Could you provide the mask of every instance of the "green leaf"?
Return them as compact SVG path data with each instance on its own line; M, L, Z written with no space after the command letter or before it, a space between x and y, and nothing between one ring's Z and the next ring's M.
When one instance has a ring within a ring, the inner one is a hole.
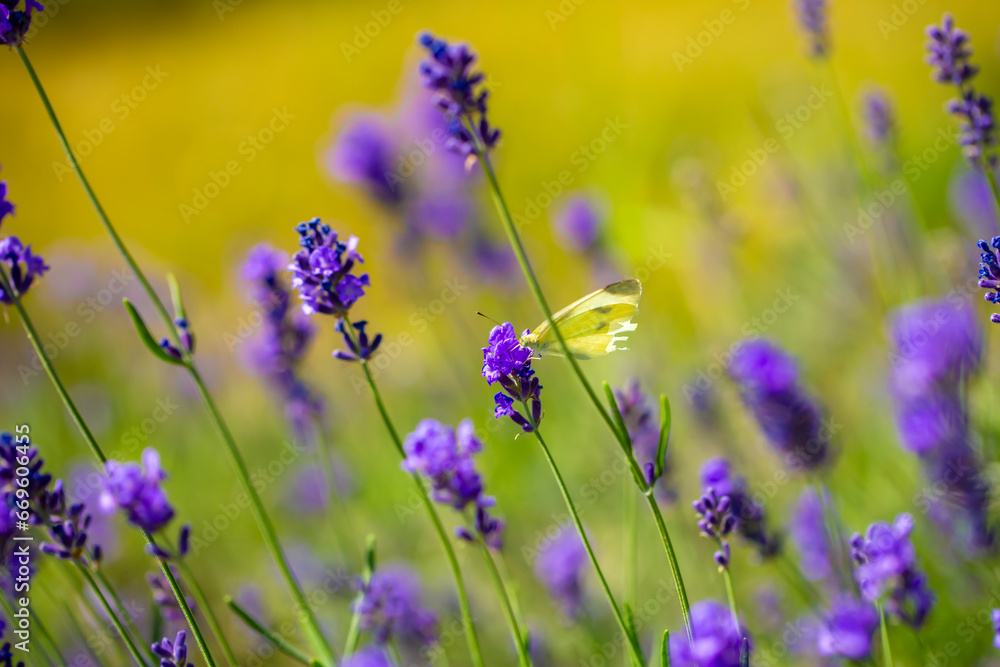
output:
M619 443L628 463L633 476L639 489L645 493L647 489L647 485L640 467L635 459L631 441L616 399L614 393L609 384L605 381L603 385L616 426L616 428L621 435L619 439Z
M661 422L657 453L654 463L656 480L662 476L665 457L672 425L672 415L670 403L666 395L660 395L661 413Z
M368 534L366 540L366 547L364 565L364 569L362 575L366 584L370 579L375 571L376 561L376 553L377 541L374 534Z
M670 667L669 644L669 630L664 630L661 642L660 652L661 662L661 667Z
M183 361L175 358L170 355L155 341L143 320L141 316L128 299L123 299L124 305L131 319L142 342L147 348L152 353L161 360L174 365L183 365Z
M308 656L301 650L287 642L282 636L267 629L261 622L254 618L231 597L227 595L224 599L225 604L251 629L260 635L282 653L295 661L308 667L322 666L321 662Z
M626 627L629 636L628 639L639 655L642 655L641 645L639 641L635 621L635 615L631 606L628 602L624 602L623 605ZM637 664L638 660L634 655L631 656L634 667L646 667L641 663ZM644 656L641 662L645 662Z

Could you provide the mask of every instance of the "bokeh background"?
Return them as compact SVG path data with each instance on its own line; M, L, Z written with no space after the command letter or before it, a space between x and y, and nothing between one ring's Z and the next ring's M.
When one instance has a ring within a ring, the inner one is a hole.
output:
M356 314L386 336L377 377L398 426L406 433L424 416L452 423L470 416L487 441L481 470L507 524L507 557L527 616L555 665L587 664L615 630L589 571L583 620L570 625L534 579L531 555L565 519L561 498L534 443L492 417L492 392L480 376L481 352L490 324L475 311L528 328L542 318L518 272L485 273L460 243L432 238L408 246L397 214L329 172L329 149L352 114L368 109L400 122L416 98L417 33L424 29L474 45L492 92L490 118L504 133L494 160L512 211L531 220L521 231L550 302L560 306L597 287L608 274L643 278L643 304L630 351L585 364L589 376L621 387L630 376L674 402L673 482L679 500L666 513L692 599L725 598L707 540L699 539L688 502L698 496L697 466L712 454L728 454L761 494L775 528L787 519L804 481L775 474L781 468L720 373L732 344L757 331L798 356L806 383L835 425L839 456L829 478L849 530L911 510L918 517L915 541L941 600L921 638L930 647L957 642L956 664L971 664L991 650L988 622L966 639L960 624L986 607L1000 576L992 562L961 570L916 506L922 483L917 461L899 447L887 388L887 313L919 295L970 294L985 325L989 311L974 291L975 239L999 232L993 215L965 195L968 167L954 144L934 155L910 182L916 203L901 197L889 221L855 237L844 226L858 223L853 167L859 150L877 180L884 157L865 137L860 95L879 86L896 107L900 160L922 155L955 124L942 109L951 92L931 82L923 57L924 27L949 10L972 35L983 91L1000 91L1000 6L983 1L835 2L830 9L831 57L815 62L785 0L681 2L408 2L367 40L357 37L386 3L205 0L169 3L51 1L30 39L29 52L85 170L121 234L162 289L167 270L179 275L198 340L198 358L252 468L267 471L263 492L308 589L345 567L327 516L295 496L309 485L315 451L274 467L289 436L279 405L241 360L240 348L256 325L238 269L249 248L263 241L294 252L294 224L315 216L360 239L373 285ZM18 212L4 229L32 242L54 268L27 300L57 365L107 450L133 460L146 445L161 451L178 513L210 544L190 560L214 601L227 593L256 604L277 625L294 613L246 510L212 539L211 525L233 501L239 487L186 376L157 362L139 345L120 302L124 295L149 309L99 225L64 157L21 62L10 52L0 59L5 102L0 108L0 163ZM380 560L408 562L420 572L429 604L452 626L456 608L440 547L418 508L357 370L330 357L340 341L326 321L303 372L329 403L329 426L357 545L369 531L378 537ZM545 385L546 431L616 590L621 590L623 476L613 473L614 446L562 361L546 359L536 365ZM94 473L82 443L46 378L38 373L14 312L0 328L0 424L27 423L52 470L87 487ZM772 592L791 618L800 604L772 567L737 548L734 567L737 595L762 646L782 638L764 603ZM592 193L604 202L603 267L568 246L551 224L572 190ZM106 525L107 571L139 608L151 607L139 537L115 519ZM483 641L500 657L510 653L502 619L480 558L459 548ZM72 654L82 642L65 615L67 581L49 564L43 565L36 602ZM673 585L650 518L640 512L639 600ZM995 453L995 360L992 356L969 397L984 452ZM470 224L499 249L503 233L481 183L471 178ZM925 264L916 268L882 244L891 225L918 225ZM244 664L281 664L218 605ZM351 589L341 586L320 611L336 637L344 632ZM781 144L733 193L719 191L771 136ZM928 658L905 628L892 629L900 664L925 664ZM241 168L196 214L186 210L231 160ZM643 635L682 627L674 602L658 606ZM718 406L708 419L686 394L700 376ZM822 101L785 137L780 119L807 104L816 87ZM251 157L247 144L278 114L287 121ZM620 130L591 158L580 157L610 123ZM546 187L566 169L573 182L546 205ZM451 665L466 664L464 642L454 637L446 650ZM781 314L772 309L783 294L792 304Z

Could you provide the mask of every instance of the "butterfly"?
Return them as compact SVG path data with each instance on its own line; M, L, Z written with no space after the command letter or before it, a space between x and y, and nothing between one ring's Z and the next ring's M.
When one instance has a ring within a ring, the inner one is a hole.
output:
M638 326L630 320L638 310L638 303L641 296L641 283L634 278L611 284L584 297L555 313L552 319L561 334L570 352L578 359L589 359L627 348L619 347L618 343L627 340L627 334ZM534 354L563 355L557 338L547 320L523 335L519 339L520 344L531 349Z

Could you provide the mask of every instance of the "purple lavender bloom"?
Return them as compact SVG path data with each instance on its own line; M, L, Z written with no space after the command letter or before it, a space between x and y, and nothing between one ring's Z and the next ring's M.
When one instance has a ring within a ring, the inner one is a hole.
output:
M302 309L308 315L316 313L333 315L337 317L344 317L356 301L364 295L364 287L371 285L368 274L355 275L352 271L357 263L363 263L363 259L357 251L358 238L351 236L346 243L339 241L337 233L317 218L296 225L296 230L300 235L301 250L296 253L287 269L293 273L291 285L298 291L303 304Z
M30 245L24 246L18 237L12 236L0 240L0 263L6 265L10 282L16 295L22 298L37 278L41 276L50 269L42 257L34 254ZM0 303L13 304L15 295L9 294L0 285Z
M21 661L14 662L14 658L10 642L5 642L1 648L0 646L0 664L4 667L25 667L25 663Z
M38 457L38 450L34 447L30 447L27 452L28 463L24 467L22 459L25 455L17 450L18 444L14 435L8 432L0 432L0 493L6 496L12 496L18 488L23 488L27 493L27 499L31 502L37 504L44 496L52 479L51 475L43 471L44 460ZM18 474L18 468L27 467L27 474Z
M534 566L535 577L546 587L549 594L567 618L575 619L583 604L583 579L588 559L584 544L574 526L564 524L553 539L538 553Z
M445 114L449 121L448 131L451 136L447 144L448 148L463 155L479 155L480 151L488 152L495 146L500 136L500 131L491 127L487 119L487 91L480 89L484 78L483 73L472 73L471 68L477 58L465 44L450 44L428 33L422 33L417 40L426 49L430 57L420 64L421 83L427 88L436 92L435 103Z
M849 595L843 594L834 599L829 610L824 614L817 633L817 649L820 655L828 657L838 657L854 660L865 660L871 656L873 645L873 636L879 624L879 619L876 609L872 604Z
M672 667L739 667L741 647L743 638L750 638L749 634L742 626L738 632L734 625L733 616L726 606L714 600L702 600L691 606L690 615L694 640L691 644L683 633L671 633L669 641L669 652Z
M44 6L36 0L25 0L25 9L21 10L15 8L20 4L19 0L1 0L0 5L0 43L13 47L19 47L24 42L24 38L30 27L33 11L44 11Z
M766 340L750 340L741 344L730 364L729 373L740 386L742 400L754 416L770 444L784 455L785 465L794 470L816 470L826 462L829 456L829 437L822 423L819 409L799 385L798 370L794 361L788 354Z
M996 166L996 155L991 151L997 142L996 123L992 99L973 90L972 81L979 70L969 62L972 52L968 34L955 27L953 17L946 12L940 26L930 25L926 31L930 41L926 45L928 52L927 62L934 68L933 76L937 82L956 86L959 97L950 101L947 106L948 111L962 119L962 133L959 141L967 158L977 168L992 168Z
M153 601L164 618L175 623L182 623L186 620L182 610L167 580L160 571L147 573L146 580L151 590ZM174 564L168 564L174 576L189 607L194 612L197 608L195 601L185 592L183 583Z
M1000 649L1000 609L994 608L991 612L991 618L994 634L993 644L995 648Z
M388 657L383 649L372 646L367 646L354 653L343 660L338 667L397 667L395 663Z
M582 193L571 194L564 206L557 213L553 222L553 227L570 249L582 253L587 253L593 250L598 246L605 215L600 202L595 197Z
M360 589L361 596L354 604L354 612L360 615L360 628L371 633L376 644L384 645L396 637L408 638L428 647L437 640L436 614L420 605L420 586L416 575L409 569L403 566L388 566L374 572L369 583Z
M869 527L864 538L859 533L851 538L852 556L857 565L855 576L865 600L875 602L888 594L885 609L915 629L922 626L933 605L934 597L927 585L926 578L917 568L916 553L909 536L914 526L912 517L907 514L900 514L891 526L884 522L876 522Z
M186 642L186 632L182 630L178 632L173 641L166 637L162 638L160 642L152 644L151 649L156 656L160 658L160 667L194 667L192 663L188 663L187 658L188 650Z
M504 391L497 393L494 398L496 405L495 418L508 416L526 432L532 432L538 425L541 419L540 384L531 367L531 349L521 346L511 323L507 322L492 328L489 337L489 345L482 349L484 356L482 375L490 385L498 381ZM526 404L530 402L530 420L520 413L515 403Z
M51 541L41 544L40 551L64 559L77 561L85 564L102 562L102 551L100 545L91 543L88 550L88 534L91 518L83 503L68 503L62 480L57 480L51 491L46 491L41 499L39 511L43 516Z
M811 581L825 580L833 574L829 540L826 531L822 505L815 492L807 488L801 495L789 524L789 534L799 553L799 566L805 578Z
M989 244L984 240L980 239L977 244L981 252L981 257L978 286L989 291L984 296L986 301L996 304L1000 302L1000 261L996 250L1000 248L1000 236L994 236ZM990 317L992 323L1000 323L1000 314L995 313Z
M174 511L159 483L166 478L166 474L160 466L160 457L154 449L148 448L142 453L142 465L133 462L123 463L108 461L105 465L108 477L99 500L100 506L106 513L122 510L132 524L151 533L156 532L167 525L174 516Z
M353 327L356 331L354 337L347 334L344 319L337 321L336 329L342 336L347 350L335 350L332 355L338 359L349 362L370 359L379 346L382 340L382 334L378 334L370 340L365 330L368 322L363 320L353 323Z
M703 488L712 488L720 496L727 496L731 504L730 512L736 519L736 530L741 537L755 545L761 558L765 558L779 554L781 547L781 536L769 531L763 506L749 496L746 487L746 480L741 476L732 474L730 462L721 456L704 461L700 470L700 480Z
M421 234L441 239L455 239L468 227L475 214L474 205L465 191L429 191L421 194L413 199L406 213L406 221L410 227Z
M656 404L651 398L642 391L638 380L630 379L623 390L614 390L615 398L630 437L637 461L643 471L655 470L655 460L658 452L660 433L660 420ZM667 486L666 476L669 469L669 448L665 451L662 463L663 475L655 481L658 498L671 503L676 497L676 492Z
M733 531L737 522L736 518L732 513L732 504L730 498L725 495L719 497L714 488L709 487L698 500L691 504L700 517L698 521L698 526L702 534L717 541L721 549L715 552L714 558L720 570L727 568L731 557L727 536Z
M885 144L891 142L895 133L895 120L892 107L884 92L878 88L866 94L863 101L863 109L867 133L873 142L877 144Z
M499 548L502 543L503 522L491 517L487 509L495 504L491 497L485 496L481 478L475 468L473 455L482 451L483 443L474 435L474 426L470 420L463 420L455 430L433 419L425 419L419 423L415 431L408 435L404 442L405 458L401 467L405 470L428 479L432 487L434 500L451 506L462 513L471 505L474 509L474 530L490 547ZM457 532L462 539L472 542L477 540L467 528L462 527Z
M392 206L402 202L403 194L393 162L397 151L392 133L386 122L378 114L356 114L347 121L327 154L327 164L331 174L338 180L363 187L371 197L383 204Z
M995 548L995 534L989 523L989 487L980 457L973 445L965 396L968 381L979 369L982 358L982 334L970 304L942 300L919 302L901 309L894 315L891 325L892 353L891 357L890 386L894 400L897 425L903 447L920 458L924 472L935 491L929 514L945 533L967 554L975 556Z
M7 199L8 193L8 185L6 181L0 181L0 224L2 224L3 219L8 216L14 214L15 206ZM2 22L0 22L0 29L2 29Z
M810 39L810 54L818 58L824 56L828 53L827 8L826 0L795 0L794 7L799 24L808 35Z

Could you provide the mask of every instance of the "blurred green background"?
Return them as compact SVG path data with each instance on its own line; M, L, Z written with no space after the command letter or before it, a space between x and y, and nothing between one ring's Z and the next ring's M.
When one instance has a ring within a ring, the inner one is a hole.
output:
M606 239L619 274L630 277L646 266L641 313L629 352L586 363L590 377L620 386L633 375L674 402L676 429L671 445L680 500L668 516L692 599L725 596L705 540L698 539L687 501L698 496L697 465L711 454L731 454L753 489L764 491L772 523L781 525L803 482L772 483L779 466L724 381L715 381L727 427L700 427L683 390L701 372L715 374L729 348L752 326L800 357L807 384L837 424L841 455L830 479L851 530L913 508L921 483L916 461L898 447L886 385L885 313L910 298L967 288L976 271L972 242L980 235L948 201L949 184L967 168L953 145L911 183L927 229L923 238L935 273L922 283L906 268L882 263L878 282L866 281L870 233L853 244L842 226L856 222L845 121L861 136L859 94L883 86L898 111L900 157L918 156L955 125L942 109L951 92L932 83L923 60L923 28L949 10L972 36L984 92L1000 91L1000 6L982 1L836 2L831 8L831 68L811 61L788 2L431 2L409 2L365 44L356 37L385 2L51 2L26 48L104 207L150 275L179 274L199 342L198 358L253 470L275 462L287 437L279 406L240 362L237 342L253 312L237 272L246 251L261 240L294 251L294 223L316 216L359 238L374 285L356 313L393 343L402 332L411 336L378 373L391 412L404 433L428 416L452 423L471 416L488 439L481 470L508 526L507 554L528 618L561 664L578 664L615 631L590 573L588 619L574 628L561 622L523 555L564 518L562 501L534 444L492 418L492 392L478 374L489 326L476 310L526 329L542 318L519 276L503 288L482 283L441 243L417 263L400 258L393 245L399 227L358 189L332 180L322 160L346 113L365 107L391 112L416 77L415 34L424 29L473 45L492 91L490 118L505 133L495 159L504 193L517 214L565 169L573 170L573 189L599 187L611 205ZM156 446L171 474L167 492L196 535L231 503L238 485L185 376L154 361L136 340L119 300L127 294L148 308L132 281L122 289L115 272L123 269L64 157L17 55L0 57L6 102L0 107L0 163L18 212L3 228L33 244L54 266L26 304L105 448L134 460L141 446ZM424 577L428 597L446 622L455 616L450 578L425 516L408 510L412 494L356 370L329 357L340 342L327 321L304 372L330 402L330 434L352 481L350 508L358 544L366 531L378 535L381 559L410 561ZM615 450L563 362L546 359L536 365L545 386L546 430L609 573L620 572L622 476L590 501L587 486L609 471ZM0 330L0 424L28 423L51 468L62 476L89 459L45 376L38 374L14 313ZM255 584L268 618L281 623L293 610L245 511L190 563L216 600ZM339 562L327 517L297 512L286 501L309 454L272 476L263 493L311 586ZM549 223L566 193L521 232L551 304L565 304L595 287L584 262L557 242ZM990 570L978 580L956 578L930 550L940 538L918 517L916 541L942 601L923 637L928 644L947 642L963 618L986 604L981 583L1000 581ZM807 102L814 85L832 94L734 194L722 199L717 184L780 131L775 123ZM152 566L133 533L121 527L107 570L140 606L150 606L141 574ZM462 551L484 642L502 652L508 648L500 612L478 556ZM670 578L650 520L640 513L640 598ZM738 548L734 569L738 596L752 620L759 590L781 580ZM69 647L79 642L58 609L62 580L48 563L41 586L54 598L40 603ZM181 210L233 159L242 170L189 221ZM610 118L626 129L580 172L573 154L600 134ZM996 395L984 379L972 396L975 419L991 426ZM249 159L244 142L267 126L278 110L288 124ZM334 633L342 637L349 597L345 590L321 608ZM247 665L259 644L219 607ZM674 603L659 608L644 635L682 626ZM919 664L921 652L904 629L894 629L902 664ZM792 292L798 300L770 324L755 325L779 294ZM469 286L438 315L426 317L448 281ZM955 661L969 664L990 645L985 625ZM503 236L484 192L481 219L497 241ZM460 638L447 649L452 666L466 663ZM862 135L858 142L873 173L879 157ZM767 631L750 623L766 647Z

